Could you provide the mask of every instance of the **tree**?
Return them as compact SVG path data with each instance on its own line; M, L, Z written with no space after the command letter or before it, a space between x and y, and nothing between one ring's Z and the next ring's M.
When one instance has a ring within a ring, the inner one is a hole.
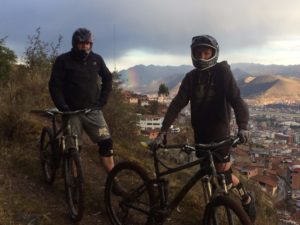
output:
M30 71L31 75L33 75L38 72L38 73L49 74L49 72L51 68L54 61L58 54L58 50L60 47L62 39L61 35L59 36L57 44L55 46L51 41L50 43L42 41L40 35L41 37L41 32L40 28L37 28L36 31L35 35L31 36L28 36L29 44L25 51L25 61Z
M0 80L7 79L9 76L12 70L13 66L16 62L17 57L16 56L14 52L5 46L5 42L4 42L6 38L2 38L1 40L0 38Z
M156 115L158 113L159 107L159 103L156 101L151 101L149 107L149 111L152 115Z
M168 96L169 94L169 90L167 86L163 83L162 84L161 83L159 87L158 94L159 96L163 95Z

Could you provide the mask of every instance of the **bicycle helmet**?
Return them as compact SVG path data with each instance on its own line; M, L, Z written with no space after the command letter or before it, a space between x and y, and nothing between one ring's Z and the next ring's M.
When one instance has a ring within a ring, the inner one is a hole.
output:
M76 45L81 42L90 42L91 44L93 43L92 39L92 35L91 31L87 30L89 29L83 28L78 28L78 29L74 31L72 38L72 44L73 48L76 48Z
M86 60L88 56L91 51L93 43L92 38L92 32L85 28L79 28L73 33L72 40L72 44L75 56L81 60ZM90 44L90 48L88 49L78 49L78 48L77 44L82 42L89 42Z
M203 70L207 69L217 64L218 57L219 53L219 46L216 40L216 39L209 35L203 35L199 36L196 36L192 38L191 50L191 54L193 65L197 68ZM197 47L209 47L213 49L214 50L213 55L211 58L207 60L203 59L196 58L194 55L194 49Z

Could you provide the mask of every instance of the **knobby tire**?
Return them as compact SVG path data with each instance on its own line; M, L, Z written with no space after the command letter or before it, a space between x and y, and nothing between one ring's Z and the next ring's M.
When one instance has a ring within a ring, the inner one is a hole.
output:
M40 158L42 169L43 174L46 182L47 183L51 185L54 182L56 174L57 169L56 160L58 152L57 145L56 147L54 141L53 137L53 133L52 130L48 127L44 127L41 134L40 141Z
M223 225L227 224L232 225L252 225L252 223L243 208L242 205L237 202L233 199L228 196L217 196L206 206L203 219L203 225ZM219 215L219 211L221 211L222 209L222 215ZM228 218L228 211L230 214L230 218ZM231 221L232 217L234 221Z
M83 216L84 210L84 195L83 184L84 180L83 179L83 175L80 158L78 151L75 149L69 149L69 150L66 157L65 155L64 168L66 198L69 210L69 212L71 219L75 222L77 222L81 220Z
M107 214L112 225L131 225L154 224L154 218L151 212L154 202L153 188L150 184L150 179L146 171L142 167L135 163L126 161L121 163L117 164L109 174L107 178L105 189L105 206ZM113 181L118 180L119 185L123 188L126 194L119 196L113 193Z

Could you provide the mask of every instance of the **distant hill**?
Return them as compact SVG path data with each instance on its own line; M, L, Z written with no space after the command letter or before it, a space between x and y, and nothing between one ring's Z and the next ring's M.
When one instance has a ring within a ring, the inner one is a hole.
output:
M137 65L135 66L130 68L126 70L121 70L119 73L121 74L121 78L123 81L126 87L130 89L131 88L135 89L136 88L141 88L141 87L150 85L149 88L151 88L151 84L156 85L159 81L164 82L164 80L169 80L171 83L174 82L174 78L176 81L176 76L180 76L179 77L187 72L192 69L192 66L187 65L175 66L159 66L151 65L147 66L143 65Z
M265 76L253 77L248 77L243 80L239 80L238 84L240 88L242 96L243 97L248 100L249 103L254 104L262 105L273 104L300 104L300 78L296 77L288 77L276 75L263 75Z
M300 64L298 65L286 65L288 66L282 65L274 65L276 64L268 65L249 63L236 63L231 65L232 69L233 70L238 69L242 71L244 71L250 74L255 76L266 75L274 75L279 74L285 76L293 76L300 77Z
M300 73L300 65L283 66L281 65L267 65L247 63L239 63L235 64L231 64L232 71L240 86L242 95L253 102L256 97L261 102L279 102L300 101L299 95L300 97L300 87L299 83ZM176 66L159 66L151 65L147 66L143 65L138 65L125 70L120 71L121 77L124 83L124 88L142 94L156 93L160 84L165 83L169 89L171 94L175 94L177 91L181 81L187 72L193 69L193 67L188 65Z

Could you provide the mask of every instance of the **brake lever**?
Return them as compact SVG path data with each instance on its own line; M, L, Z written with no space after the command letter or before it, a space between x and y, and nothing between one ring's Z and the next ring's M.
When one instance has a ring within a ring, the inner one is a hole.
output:
M185 154L190 155L192 152L192 150L188 148L187 149L187 145L184 145L181 149L181 151L187 153Z

